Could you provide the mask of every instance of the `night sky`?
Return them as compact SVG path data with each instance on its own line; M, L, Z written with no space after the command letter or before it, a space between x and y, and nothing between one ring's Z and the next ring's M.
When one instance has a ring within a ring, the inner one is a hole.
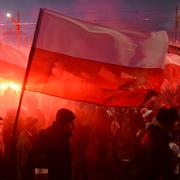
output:
M21 29L26 36L32 36L33 34L39 11L39 8L47 8L61 13L70 16L95 23L100 24L111 27L118 30L120 28L144 32L149 31L162 30L167 30L170 40L174 40L176 9L177 4L179 8L179 24L180 24L180 0L30 0L10 0L0 0L1 7L0 8L0 22L2 27L0 32L2 37L2 33L3 33L9 29L12 22L5 17L6 12L12 13L13 17L16 18L16 13L20 11L21 24L22 22ZM178 38L180 41L180 25L179 25L178 33Z

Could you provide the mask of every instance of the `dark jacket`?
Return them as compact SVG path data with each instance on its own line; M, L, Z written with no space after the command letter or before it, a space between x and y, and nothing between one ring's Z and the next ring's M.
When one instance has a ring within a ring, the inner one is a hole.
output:
M38 142L44 145L39 149L43 149L43 154L48 157L47 158L47 164L49 180L71 180L72 176L71 159L70 137L71 135L66 132L58 123L54 122L49 128L40 132L40 139L39 137L40 142Z
M173 180L175 179L173 171L172 159L172 155L171 151L169 147L169 143L171 139L171 138L167 131L163 128L162 127L152 123L148 128L144 131L139 140L138 149L138 153L136 161L137 161L137 179L140 180L158 180L162 178L164 180Z

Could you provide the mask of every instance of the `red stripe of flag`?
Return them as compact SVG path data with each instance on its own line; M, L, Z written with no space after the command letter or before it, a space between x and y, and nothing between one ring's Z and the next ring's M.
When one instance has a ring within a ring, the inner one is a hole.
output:
M29 74L28 79L27 89L33 91L42 92L46 94L53 95L63 98L68 98L68 99L99 103L100 104L117 106L118 105L126 106L127 105L136 105L143 100L143 96L147 89L154 89L159 90L160 85L162 81L162 69L158 68L131 68L123 66L104 63L94 61L90 61L85 59L77 58L45 50L39 49L34 49L34 54L32 63Z

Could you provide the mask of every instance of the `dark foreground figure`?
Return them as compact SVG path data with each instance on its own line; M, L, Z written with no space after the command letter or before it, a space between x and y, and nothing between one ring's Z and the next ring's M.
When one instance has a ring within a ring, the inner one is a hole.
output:
M178 119L178 113L176 109L169 107L161 107L157 113L156 117L153 121L151 125L145 130L143 135L140 137L139 142L139 146L137 160L137 164L136 166L137 170L136 179L139 180L175 180L176 178L174 172L174 170L172 158L172 153L169 147L169 144L172 139L172 137L171 133L173 129L174 124Z
M45 165L48 169L48 180L71 180L72 178L71 156L70 139L74 126L74 122L75 116L72 111L71 111L67 109L59 109L56 115L56 119L51 126L46 129L41 131L38 139L37 146L43 145L39 147L39 151L44 151L45 162L44 167Z

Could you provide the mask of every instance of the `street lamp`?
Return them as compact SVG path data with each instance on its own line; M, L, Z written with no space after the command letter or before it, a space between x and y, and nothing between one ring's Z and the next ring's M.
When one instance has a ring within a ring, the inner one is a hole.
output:
M14 18L11 14L12 13L6 13L6 17L7 17L12 20L13 24L16 28L18 41L18 47L20 47L20 14L21 13L17 12L17 19Z

